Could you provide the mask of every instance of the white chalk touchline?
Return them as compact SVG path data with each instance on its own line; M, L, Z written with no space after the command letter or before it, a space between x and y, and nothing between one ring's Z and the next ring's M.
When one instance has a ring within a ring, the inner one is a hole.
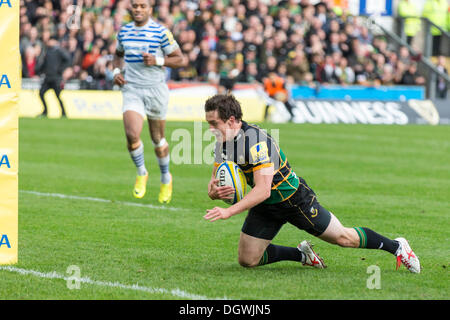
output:
M144 292L154 294L169 294L177 297L194 300L229 300L225 297L221 298L210 298L205 296L193 294L187 292L177 288L173 289L157 288L141 286L137 284L130 285L122 284L117 282L99 281L90 279L89 277L75 278L73 276L69 277L59 274L55 271L47 273L45 273L33 270L29 270L10 266L0 266L0 271L5 271L18 273L24 275L30 275L35 276L40 278L53 279L59 279L72 282L76 281L87 284L99 286L108 287L131 290Z
M99 202L115 204L119 204L128 206L143 207L153 209L161 209L173 211L182 211L186 209L180 208L170 207L154 205L150 204L144 204L129 202L120 201L116 201L105 199L90 197L86 197L73 195L69 195L56 193L45 193L34 191L24 190L20 190L19 193L31 194L39 196L54 197L58 198L67 199L81 200Z

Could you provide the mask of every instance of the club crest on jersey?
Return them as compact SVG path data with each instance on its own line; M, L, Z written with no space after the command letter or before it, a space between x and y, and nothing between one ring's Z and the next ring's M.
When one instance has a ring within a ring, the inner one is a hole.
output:
M270 160L269 159L269 154L267 144L265 141L263 141L251 147L250 152L252 157L253 163L254 164Z
M311 207L310 211L312 215L310 216L313 218L317 216L318 214L318 209L313 207Z

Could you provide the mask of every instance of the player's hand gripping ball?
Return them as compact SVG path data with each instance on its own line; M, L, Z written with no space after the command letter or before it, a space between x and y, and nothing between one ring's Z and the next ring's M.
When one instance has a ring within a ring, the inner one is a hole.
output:
M229 186L233 187L235 191L231 199L223 199L224 202L231 205L236 203L240 201L245 195L247 191L247 185L245 176L242 170L235 162L229 161L225 161L220 164L217 168L215 176L218 181L219 179L218 186Z

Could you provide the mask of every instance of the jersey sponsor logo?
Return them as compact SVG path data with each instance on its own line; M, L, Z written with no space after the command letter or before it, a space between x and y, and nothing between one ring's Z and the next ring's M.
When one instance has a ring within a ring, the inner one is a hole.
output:
M270 160L269 159L269 154L267 144L265 141L262 141L252 147L251 146L250 152L252 157L253 163L254 164Z
M167 31L165 32L168 39L170 45L173 44L174 40L174 38L172 34L169 30L165 30Z

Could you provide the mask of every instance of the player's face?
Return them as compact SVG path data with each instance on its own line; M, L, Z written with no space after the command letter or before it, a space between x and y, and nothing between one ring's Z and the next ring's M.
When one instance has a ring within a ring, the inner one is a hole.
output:
M217 109L213 111L206 112L206 120L209 124L209 128L216 137L218 142L219 141L223 142L234 139L234 131L232 127L232 119L228 119L227 121L224 121L219 117Z
M152 10L152 8L151 8L148 0L132 0L131 3L131 11L133 19L138 26L140 25L144 25L148 20L151 14Z

